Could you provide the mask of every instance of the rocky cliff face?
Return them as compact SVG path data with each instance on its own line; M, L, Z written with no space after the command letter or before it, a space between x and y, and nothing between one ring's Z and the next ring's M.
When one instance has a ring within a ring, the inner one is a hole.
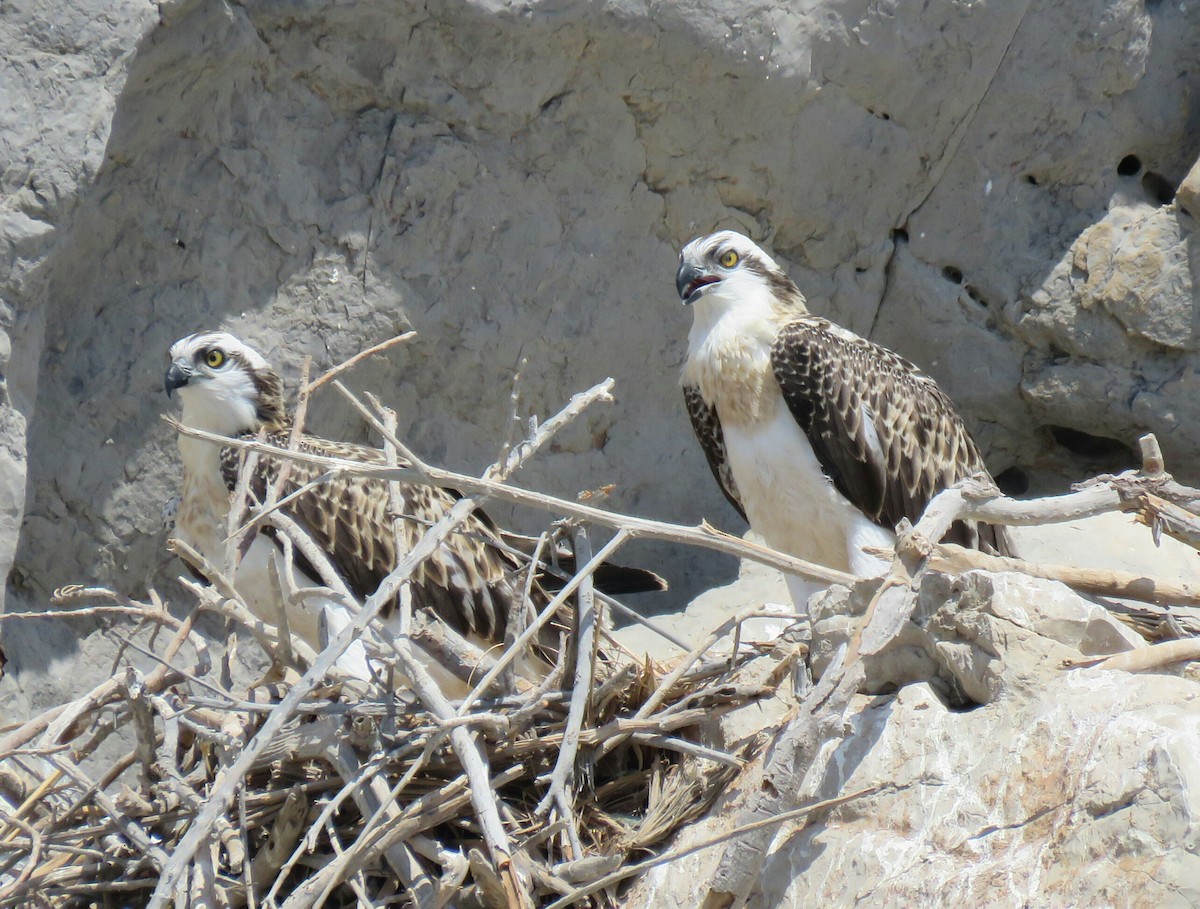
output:
M688 322L671 288L677 247L716 226L743 230L775 252L819 311L899 351L935 375L959 404L997 473L1015 488L1056 489L1097 469L1129 465L1135 436L1152 429L1181 480L1200 474L1200 347L1195 330L1194 189L1173 195L1200 151L1200 21L1189 4L1111 0L1076 3L818 3L637 2L257 3L29 0L0 9L0 369L0 567L8 575L7 608L41 608L55 585L101 579L134 591L170 583L159 514L179 470L160 392L165 347L188 331L221 323L259 344L293 380L306 353L320 369L411 325L419 339L358 368L352 380L398 408L404 438L432 460L476 469L489 462L507 433L512 372L522 357L523 412L547 414L572 392L612 374L620 402L590 417L526 470L521 482L565 495L613 482L612 506L642 514L740 529L693 443L675 384ZM20 712L56 696L56 676L103 653L89 627L38 621L5 628L8 709ZM640 550L663 564L681 600L733 573L733 566L677 549ZM363 438L364 430L331 395L314 402L313 424L327 434ZM531 527L541 516L500 516Z

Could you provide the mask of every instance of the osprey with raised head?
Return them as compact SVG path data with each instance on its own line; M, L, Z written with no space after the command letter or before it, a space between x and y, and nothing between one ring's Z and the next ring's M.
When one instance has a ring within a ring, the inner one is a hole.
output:
M676 280L678 293L694 314L681 381L692 425L724 494L769 546L800 558L861 575L878 574L882 563L863 552L864 547L893 545L895 525L904 517L915 523L934 494L966 476L987 472L983 459L948 397L934 381L898 355L807 311L804 297L776 262L748 238L730 230L692 240L681 250ZM1001 553L1009 550L1002 528L958 524L948 539ZM803 612L813 585L789 577L794 603Z
M399 482L400 532L394 532L387 481L343 474L313 485L279 510L302 528L327 555L349 590L361 600L369 596L431 525L444 516L461 496L450 490ZM165 390L181 396L183 425L230 437L253 438L263 429L268 443L287 448L293 423L285 407L281 381L260 353L227 332L203 332L183 337L170 348ZM509 616L523 603L523 562L511 547L520 538L504 536L486 514L477 509L413 574L409 586L414 608L430 610L455 630L485 643L502 641ZM183 488L176 516L175 533L218 567L224 564L226 528L232 497L244 459L241 450L181 434L178 441L183 463ZM235 578L236 588L260 618L278 626L285 617L291 630L319 651L319 620L326 620L331 637L353 619L337 598L310 595L286 598L278 585L285 569L276 540L259 532L242 557ZM283 474L279 501L309 485L325 472L321 467L259 452L248 485L251 504L262 503ZM606 565L594 576L598 588L615 594L663 588L665 583L650 571ZM336 442L301 433L296 446L302 452L379 465L387 463L383 452L370 447ZM365 652L358 642L342 656L339 667L360 678L369 678ZM322 586L311 565L297 551L292 582L302 589ZM534 606L539 608L546 603L541 581L533 586Z

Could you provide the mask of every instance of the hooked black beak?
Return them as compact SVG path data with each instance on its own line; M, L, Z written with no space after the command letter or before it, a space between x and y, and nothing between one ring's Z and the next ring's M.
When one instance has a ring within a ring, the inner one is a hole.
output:
M181 367L178 363L172 362L165 374L164 387L166 394L170 398L174 390L187 385L191 377L191 372Z
M695 264L682 262L677 272L676 285L678 293L684 305L689 305L694 302L704 287L716 283L721 280L718 276L706 273Z

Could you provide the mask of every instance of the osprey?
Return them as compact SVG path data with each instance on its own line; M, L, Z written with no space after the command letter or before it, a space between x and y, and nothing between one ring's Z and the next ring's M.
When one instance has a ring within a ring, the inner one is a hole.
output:
M748 238L732 231L722 231L690 241L680 253L676 284L683 303L692 308L693 320L682 376L683 392L693 427L724 495L768 545L785 553L860 575L878 574L884 565L862 549L895 544L894 528L902 517L916 522L934 494L964 477L987 471L979 451L945 392L906 359L808 311L804 297L776 262ZM947 538L1004 554L1009 548L1002 528L959 523ZM814 585L788 577L794 604L803 612Z
M322 548L354 596L364 600L432 524L444 516L461 496L447 489L398 483L402 520L394 533L387 481L342 474L314 487L280 508ZM183 425L230 437L253 439L261 429L270 444L288 448L293 422L285 408L281 381L258 351L226 332L201 332L183 338L171 345L165 381L166 394L180 393ZM478 509L413 574L409 587L414 608L432 611L455 630L485 645L503 640L508 617L523 603L522 562L492 520ZM217 566L224 565L228 515L245 454L237 449L180 434L178 442L183 464L182 492L175 516L175 533ZM277 538L264 532L256 534L238 565L233 583L257 616L278 626L283 617L292 631L320 651L320 620L325 619L331 637L353 619L337 598L310 595L289 599L280 592L278 581L285 569ZM251 504L262 503L284 473L279 501L325 473L321 467L259 453L248 485ZM301 433L296 447L302 452L374 464L386 464L384 452L370 447L336 442ZM650 572L607 564L594 576L599 589L622 593L664 588L663 580ZM370 678L364 647L357 641L338 664L354 677ZM322 587L311 565L297 551L292 581L300 588ZM552 585L542 574L532 593L538 609L547 602L542 582Z

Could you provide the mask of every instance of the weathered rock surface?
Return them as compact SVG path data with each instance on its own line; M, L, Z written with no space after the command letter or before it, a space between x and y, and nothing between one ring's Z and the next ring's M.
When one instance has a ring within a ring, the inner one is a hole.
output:
M991 703L1014 690L1041 687L1046 665L1057 665L1070 657L1115 654L1144 644L1144 639L1120 623L1102 606L1082 599L1062 584L1013 573L995 574L975 570L959 576L931 575L924 580L911 620L888 648L867 662L866 692L884 693L917 681L929 681L949 704L958 708ZM815 676L822 675L836 651L846 643L859 624L879 582L861 581L852 589L836 586L812 598L812 669Z
M924 906L1136 906L1191 907L1200 903L1200 853L1195 842L1198 728L1195 720L1199 690L1194 682L1160 676L1140 677L1091 670L1061 677L1029 700L996 703L965 714L949 711L927 685L911 685L889 699L860 699L853 712L854 731L835 758L838 773L826 781L823 797L895 782L897 789L852 802L805 829L784 826L774 843L751 907ZM699 906L720 850L710 849L649 873L626 904L632 907ZM720 819L695 825L678 843L682 848L721 831ZM755 774L749 771L717 818L728 818L742 791L754 786Z
M937 376L959 403L998 471L1014 466L1045 488L1115 457L1144 428L1160 431L1170 466L1184 477L1198 464L1189 216L1163 201L1194 161L1200 135L1192 109L1200 25L1175 5L1103 0L1080 5L935 3L919 9L857 2L809 8L672 3L454 3L431 14L423 4L103 4L104 9L41 0L6 8L2 138L4 303L14 314L8 429L0 565L14 555L13 525L28 499L9 595L35 606L60 582L103 579L134 590L169 579L158 515L177 472L158 379L165 345L190 329L223 322L269 350L290 378L308 353L320 369L410 324L418 341L358 369L354 384L380 391L400 410L405 436L427 455L455 466L481 467L505 438L511 371L523 355L523 410L546 414L570 393L610 373L618 380L619 405L593 415L526 471L525 482L565 494L613 482L613 506L688 522L707 516L736 527L691 439L675 385L687 322L670 289L676 247L696 232L733 225L764 241L791 269L817 309L902 351ZM663 560L682 602L732 569L731 562L646 546L645 557ZM363 436L362 426L330 395L314 402L313 425L329 434ZM36 640L20 639L23 666L45 668Z
M80 581L168 589L179 564L164 555L160 513L178 474L171 433L160 423L163 350L182 333L221 322L267 350L292 380L307 353L320 370L408 325L418 341L360 366L350 379L399 409L403 436L427 457L457 467L482 468L507 436L511 376L522 355L522 414L552 412L570 393L612 374L620 402L591 414L527 469L521 482L565 495L613 482L612 506L656 517L739 528L692 440L675 383L688 323L671 288L677 246L714 226L742 228L781 258L819 311L902 352L942 381L1007 482L1053 490L1096 469L1128 465L1135 436L1154 429L1178 478L1195 483L1200 467L1194 175L1172 196L1200 153L1200 21L1188 4L1131 1L740 4L715 0L411 3L28 0L0 6L0 555L8 610L45 608L55 586ZM1084 674L1057 677L1019 709L1003 696L971 714L945 712L914 687L858 722L873 745L851 773L923 773L991 757L978 743L996 742L994 768L961 783L1000 793L986 806L949 784L910 790L930 806L924 835L845 815L846 840L822 840L808 853L810 890L839 856L893 877L874 892L898 905L921 889L904 857L932 844L945 894L979 893L1005 854L1049 905L1086 901L1102 879L1098 854L1121 835L1113 867L1134 867L1166 833L1191 846L1144 878L1156 887L1192 860L1189 790L1168 785L1175 767L1187 768L1184 682ZM83 686L112 645L91 624L42 621L5 625L0 715L23 715ZM675 548L643 546L631 553L655 562L673 582L677 606L734 573L733 562ZM313 402L311 424L331 436L366 437L360 423L330 394ZM1006 754L1012 767L1073 759L1075 775L1028 787L999 774ZM940 811L969 819L961 839L937 833ZM1063 834L1034 849L1022 838L1041 823ZM543 516L498 512L501 520L538 529ZM1080 764L1076 742L1095 742L1096 766ZM1107 832L1074 838L1092 814ZM800 869L791 850L771 880ZM975 677L986 692L1006 675ZM1190 893L1182 883L1160 905Z
M1061 669L1062 658L1132 645L1124 628L1061 586L1016 576L971 572L955 584L934 575L921 584L919 611L932 610L920 633L905 633L868 671L870 683L882 689L904 685L892 694L856 698L848 717L850 727L815 788L819 799L883 787L800 824L784 824L774 838L748 907L932 906L1194 906L1200 903L1200 846L1194 834L1199 810L1200 684L1177 676ZM725 845L683 857L648 873L627 900L630 907L701 906ZM683 850L729 830L746 800L759 788L767 753L747 769L711 816L681 834L675 847ZM946 706L946 690L965 691L986 705L963 712ZM834 600L853 601L844 591L821 602L827 624ZM822 641L821 619L813 636Z

